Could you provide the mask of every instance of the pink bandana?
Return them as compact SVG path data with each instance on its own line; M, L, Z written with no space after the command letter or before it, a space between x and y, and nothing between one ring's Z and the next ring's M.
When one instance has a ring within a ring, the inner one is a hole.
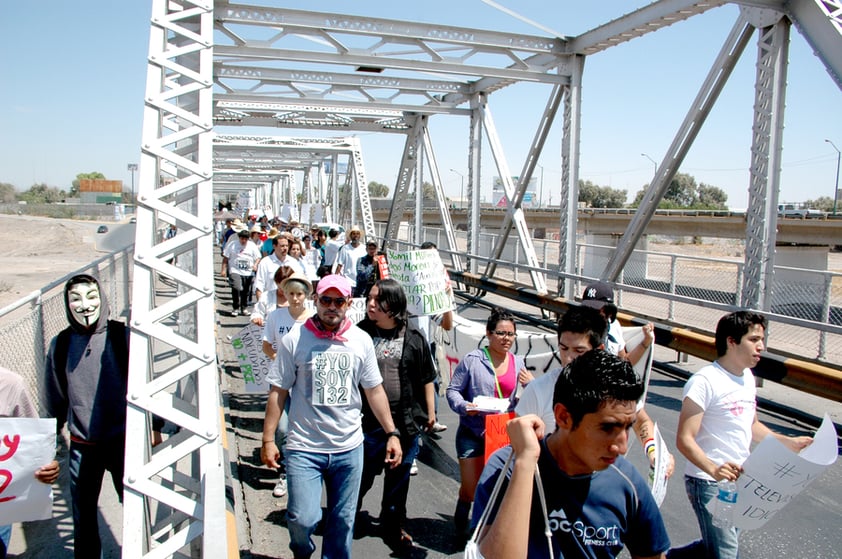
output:
M346 317L336 330L331 331L324 329L320 321L316 320L316 317L311 317L304 323L304 327L314 334L317 338L326 339L333 341L345 342L349 341L342 335L352 326L352 322Z

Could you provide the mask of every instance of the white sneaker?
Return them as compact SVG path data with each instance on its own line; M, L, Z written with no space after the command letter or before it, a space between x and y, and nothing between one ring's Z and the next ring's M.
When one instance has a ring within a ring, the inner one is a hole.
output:
M431 427L430 431L433 433L437 433L445 431L448 427L445 425L437 422Z
M274 488L272 492L273 496L279 498L285 496L287 493L287 487L286 474L280 474L280 477Z
M410 476L414 476L418 474L418 469L416 460L413 460L410 470Z

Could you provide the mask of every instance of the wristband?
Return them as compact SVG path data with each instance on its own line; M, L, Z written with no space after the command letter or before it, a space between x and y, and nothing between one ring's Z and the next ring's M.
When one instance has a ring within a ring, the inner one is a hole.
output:
M388 438L393 436L399 438L400 438L400 432L396 429L386 434L386 438L388 439Z
M262 444L274 443L276 441L272 440L266 440L262 441Z
M644 445L644 449L647 456L649 456L655 452L655 446L654 439L650 438L645 441Z

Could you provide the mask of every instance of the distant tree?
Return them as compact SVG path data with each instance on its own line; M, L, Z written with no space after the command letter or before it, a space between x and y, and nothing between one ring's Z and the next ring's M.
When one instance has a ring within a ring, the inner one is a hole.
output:
M388 197L390 189L387 185L374 181L370 181L368 184L368 189L370 197Z
M80 181L83 179L106 179L105 175L99 172L92 172L88 173L81 173L77 174L76 179L72 181L71 186L70 192L70 196L78 196L79 191L80 187Z
M826 212L832 212L833 208L833 198L829 196L822 196L814 200L808 200L804 203L805 207L813 209L817 209ZM837 204L837 213L842 205L837 203Z
M625 206L627 198L627 191L608 187L601 187L589 181L580 180L579 185L579 189L578 202L584 202L588 207L599 208L621 208Z
M50 187L42 182L31 186L30 189L20 194L19 199L31 203L53 203L60 202L67 196L65 191L55 187Z
M697 191L698 197L694 207L698 209L727 209L727 194L721 189L717 187L703 183L700 183Z
M727 194L720 188L702 183L697 185L695 178L687 173L677 173L671 182L658 207L660 209L727 209ZM651 186L647 184L643 189L638 192L631 206L638 207L646 191Z
M0 183L0 203L12 203L16 201L18 193L13 185L9 183Z
M425 181L422 188L423 198L426 200L432 200L436 198L436 191L434 185L430 183Z

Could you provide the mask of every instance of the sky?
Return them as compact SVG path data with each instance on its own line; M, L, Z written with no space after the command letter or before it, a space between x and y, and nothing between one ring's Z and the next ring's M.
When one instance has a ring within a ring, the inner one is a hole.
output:
M78 173L100 171L109 179L123 180L127 191L133 178L126 165L139 162L151 2L133 0L116 4L105 0L74 1L44 0L37 2L7 2L0 23L0 72L5 82L0 94L0 180L23 190L38 182L66 189ZM586 58L583 84L580 179L628 191L629 200L653 178L654 165L645 154L660 163L740 11L730 4ZM795 202L833 195L838 154L825 138L842 148L842 118L839 113L840 91L794 26L791 35L780 201ZM756 44L753 38L680 170L702 182L724 189L733 210L747 207ZM259 3L318 11L345 13L541 35L548 34L478 0L406 2L333 0L270 2ZM519 173L550 91L549 85L518 84L491 94L489 104L512 174ZM498 0L500 4L563 35L574 36L647 3L641 0ZM446 194L459 198L463 174L467 176L468 118L441 115L431 118L430 131ZM403 136L360 132L367 178L394 187L403 146ZM557 118L536 171L544 204L559 202L561 119ZM216 133L309 136L328 135L317 131L216 127ZM490 151L485 148L480 195L490 202L492 178L497 174Z

